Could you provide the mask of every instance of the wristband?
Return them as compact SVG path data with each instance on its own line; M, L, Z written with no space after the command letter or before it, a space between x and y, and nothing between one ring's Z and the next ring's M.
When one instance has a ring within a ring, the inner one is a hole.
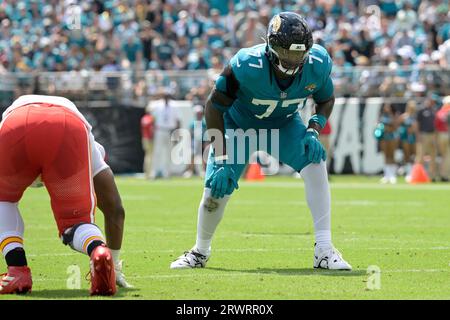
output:
M319 136L319 132L315 129L313 128L309 128L305 131L309 132L313 132L316 136L317 138Z
M314 122L319 124L321 128L324 128L326 124L327 120L328 119L324 116L320 114L315 114L310 118L309 123Z

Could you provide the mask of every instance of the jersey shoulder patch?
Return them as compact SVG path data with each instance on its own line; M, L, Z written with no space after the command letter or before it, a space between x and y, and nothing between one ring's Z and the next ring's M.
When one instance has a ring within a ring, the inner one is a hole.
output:
M308 63L312 65L312 69L315 75L323 77L329 75L331 71L332 67L332 61L326 49L318 44L314 44L309 53L308 59Z
M268 61L265 56L265 44L261 44L252 47L240 49L233 57L230 61L231 68L236 77L240 82L242 81L256 79L261 77L261 71L266 70Z

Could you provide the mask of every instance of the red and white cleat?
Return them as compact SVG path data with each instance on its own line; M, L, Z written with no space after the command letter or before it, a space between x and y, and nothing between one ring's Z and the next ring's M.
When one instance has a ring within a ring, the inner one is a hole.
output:
M95 248L91 255L90 262L91 272L91 285L90 294L95 295L110 296L116 294L116 284L114 264L110 250L105 246L102 245Z
M24 294L31 291L32 287L32 281L31 270L26 266L8 266L8 272L4 274L1 274L0 287L0 294L13 294L15 293L20 294Z

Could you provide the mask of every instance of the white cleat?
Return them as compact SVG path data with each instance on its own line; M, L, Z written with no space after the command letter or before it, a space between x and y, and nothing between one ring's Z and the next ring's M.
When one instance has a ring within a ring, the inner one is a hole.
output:
M123 261L121 260L113 267L115 268L116 282L117 286L124 288L133 288L133 286L126 281L124 273L122 271L122 267Z
M209 257L204 255L200 253L196 250L194 249L190 249L192 250L186 252L171 263L170 268L173 269L177 269L200 268L204 268L206 265L207 260L208 262Z
M314 256L314 268L317 268L333 270L352 270L351 265L342 258L342 254L334 247L325 248L321 249L316 246Z

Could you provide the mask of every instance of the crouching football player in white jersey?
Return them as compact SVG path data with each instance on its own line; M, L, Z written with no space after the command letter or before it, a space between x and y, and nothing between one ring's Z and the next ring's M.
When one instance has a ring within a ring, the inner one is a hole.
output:
M50 195L52 208L62 241L73 249L89 255L91 262L91 295L112 295L116 293L116 283L120 286L128 286L121 269L119 256L123 235L124 211L111 169L104 161L104 148L95 141L89 124L71 101L62 97L28 95L18 98L4 113L0 128L0 246L8 267L8 272L1 277L0 294L29 292L32 288L32 280L31 271L27 264L23 243L24 224L18 209L18 203L25 189L32 184L37 185L45 185ZM94 224L95 193L97 193L98 206L105 214L106 244L101 230Z
M176 259L171 265L172 269L205 267L211 253L211 244L214 233L223 216L226 205L233 191L238 188L238 181L249 159L249 144L233 140L229 133L252 129L258 140L263 139L260 129L266 129L266 137L270 137L273 130L278 130L278 141L271 141L270 145L279 143L278 154L272 154L282 162L290 166L300 173L304 180L307 202L313 218L316 242L314 250L313 267L337 270L352 270L350 266L331 242L331 215L330 192L325 162L326 158L325 150L319 139L320 131L325 125L334 105L334 89L330 74L332 66L331 58L323 47L313 44L312 33L304 19L300 15L290 12L284 12L274 16L270 22L267 35L266 43L249 48L241 49L230 61L218 78L206 104L206 119L208 130L222 133L219 139L215 134L214 149L210 153L207 168L204 193L199 206L196 244L193 248ZM306 99L311 96L316 104L316 113L310 118L308 128L304 125L298 111L305 105ZM269 147L265 152L274 153Z

